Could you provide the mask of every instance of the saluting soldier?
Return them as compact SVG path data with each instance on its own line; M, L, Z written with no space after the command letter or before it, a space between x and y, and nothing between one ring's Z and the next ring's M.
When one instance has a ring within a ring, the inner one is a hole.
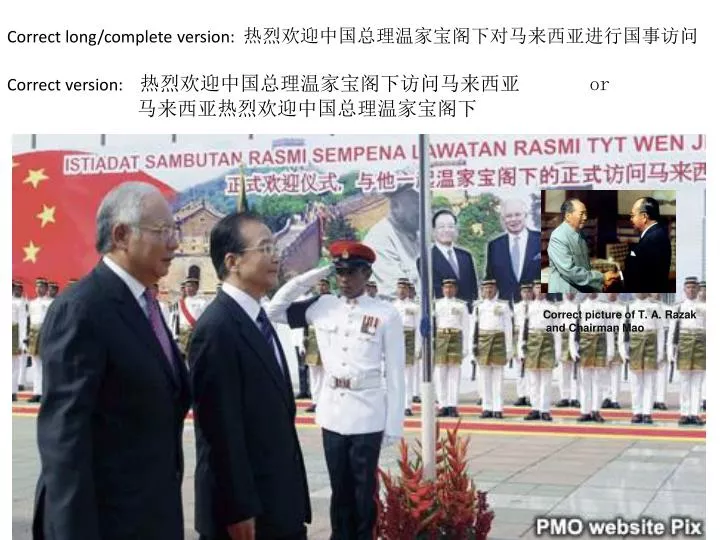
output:
M629 347L629 364L633 414L632 423L640 423L653 424L652 415L653 402L655 395L654 388L658 365L662 363L663 357L664 331L662 319L658 312L657 305L649 298L647 293L635 293L635 300L628 305L629 317L624 321L632 325L628 332L630 340Z
M28 303L29 322L28 343L28 352L32 356L33 378L33 396L27 401L32 402L39 402L41 399L43 377L42 376L42 367L41 352L39 346L39 338L41 329L48 309L53 300L48 295L48 279L39 276L36 280L36 292L37 296Z
M318 401L316 421L322 428L323 442L332 491L330 507L332 538L372 539L377 515L375 497L377 487L376 474L381 446L396 443L402 435L405 388L404 381L405 356L402 321L396 309L389 303L364 294L375 257L374 251L360 242L344 240L333 243L329 248L334 264L340 296L324 295L300 302L293 302L333 270L331 266L309 271L288 281L275 295L267 309L268 317L279 322L287 322L293 328L314 325L325 371L325 382Z
M503 377L505 366L509 361L512 355L512 319L511 310L508 302L497 298L497 286L495 280L484 280L481 285L482 300L476 302L473 311L473 317L476 336L474 346L474 356L480 371L482 383L482 392L484 407L481 418L503 418Z
M579 339L571 339L570 344L571 354L575 360L579 362L579 388L581 408L580 422L605 422L604 418L600 414L601 402L605 379L608 375L607 368L615 353L612 328L613 320L606 315L609 311L608 304L599 300L598 293L592 292L578 306L579 317L572 322L570 326ZM622 325L622 321L615 321L618 325Z
M677 359L676 363L680 381L680 425L702 425L706 423L699 416L701 401L702 385L705 378L706 362L706 305L697 299L698 287L698 281L696 277L687 277L684 286L685 299L672 311L672 319L670 323L670 336L667 347L668 359Z
M199 278L188 276L184 283L184 295L178 300L177 324L178 344L179 348L183 354L187 354L187 350L193 329L208 304L207 300L197 295L199 284Z
M26 348L25 343L27 331L28 309L26 300L23 297L23 286L22 281L14 279L12 281L12 401L16 401L20 382L24 379L25 369L21 369L22 364L27 365L24 352Z
M518 356L524 359L524 368L529 377L531 410L524 418L529 421L536 420L552 421L550 410L553 368L560 362L562 332L548 332L547 327L558 322L547 315L551 312L557 312L557 306L547 300L547 294L543 292L541 282L537 279L534 283L534 291L535 299L528 305L527 316L523 314L520 321L521 326L525 325L527 320L527 337L521 332L518 347Z
M623 325L625 322L626 305L622 302L618 300L619 296L618 293L607 293L607 308L609 312L619 314L620 318L614 318L612 324L617 326L617 332L613 332L613 342L615 346L613 357L608 366L608 376L604 390L602 408L620 409L619 396L623 365L623 358L627 358L627 344L624 339Z
M417 359L420 354L420 348L421 344L419 327L420 323L420 306L409 299L409 292L410 280L406 278L399 278L397 282L397 299L392 303L402 319L405 350L405 416L412 416L412 398L419 395L419 369L421 364Z
M534 297L533 292L533 282L525 282L520 285L520 289L521 301L514 305L513 310L513 322L514 330L513 353L516 360L514 364L517 374L516 385L517 399L514 403L515 406L530 406L529 377L526 376L521 359L520 350L520 339L524 330L523 321L527 320L527 314L528 308Z
M449 278L442 281L443 298L435 300L435 313L434 376L436 384L437 399L440 409L438 413L439 417L449 416L454 417L460 416L457 410L461 371L461 366L464 359L469 357L471 346L470 318L466 304L463 300L457 298L457 283L455 279Z
M663 362L658 367L655 388L656 393L653 405L653 409L658 410L668 410L665 404L669 377L669 359L672 357L665 357ZM658 312L662 318L664 331L664 338L666 342L669 334L670 318L665 316L668 311L672 312L672 307L662 301L660 293L650 293L650 298L657 306ZM667 351L667 343L663 343L663 349Z
M562 333L560 372L560 401L555 405L560 408L573 407L580 407L580 402L578 398L578 382L576 376L576 370L574 364L574 359L570 349L571 342L575 340L574 332L569 331L571 325L568 323L577 321L577 318L567 319L560 319L565 322L566 331ZM563 301L558 304L558 312L566 313L574 315L578 312L578 305L575 292L568 292L563 294Z

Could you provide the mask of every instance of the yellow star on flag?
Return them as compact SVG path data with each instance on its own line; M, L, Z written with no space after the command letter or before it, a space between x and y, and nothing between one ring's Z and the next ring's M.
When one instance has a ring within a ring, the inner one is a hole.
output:
M55 223L55 213L56 207L48 207L43 203L43 211L35 216L41 220L41 229L48 223Z
M42 249L38 246L35 246L31 240L29 245L22 248L25 252L25 256L22 262L27 262L29 261L33 263L38 262L36 261L37 253Z
M24 184L28 183L32 185L36 190L41 181L49 179L49 177L44 174L45 170L43 167L43 169L34 170L30 169L28 172L28 175L23 181Z

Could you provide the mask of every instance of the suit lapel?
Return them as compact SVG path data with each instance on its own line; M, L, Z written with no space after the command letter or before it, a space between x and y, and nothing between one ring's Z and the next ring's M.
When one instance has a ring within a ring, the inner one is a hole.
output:
M280 371L274 352L265 340L256 325L238 303L223 291L221 290L218 294L217 298L240 324L240 333L250 346L249 348L256 357L263 367L268 373L285 400L289 408L290 406L290 401L287 389L288 382L286 378ZM282 351L279 340L273 328L273 335L279 350L280 350L284 368L287 374L287 366Z
M166 375L175 386L180 381L173 372L158 339L152 329L151 323L138 302L133 296L130 290L120 277L101 262L96 268L97 275L106 286L108 291L117 304L118 313L139 339L150 349ZM181 376L180 371L177 376Z

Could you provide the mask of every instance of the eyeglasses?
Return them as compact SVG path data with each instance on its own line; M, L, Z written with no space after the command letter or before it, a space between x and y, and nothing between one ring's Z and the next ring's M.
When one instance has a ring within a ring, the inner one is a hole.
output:
M277 244L265 244L263 245L249 248L245 248L242 252L253 251L258 251L267 256L275 256L280 254L281 250Z
M169 227L170 226L156 227L137 226L139 230L150 232L160 237L162 241L167 242L171 240L177 239L179 236L179 228L175 226Z

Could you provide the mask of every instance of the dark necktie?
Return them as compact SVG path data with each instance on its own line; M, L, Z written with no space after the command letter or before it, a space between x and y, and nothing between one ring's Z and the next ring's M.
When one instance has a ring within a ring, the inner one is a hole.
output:
M256 320L263 337L268 344L277 363L281 373L284 375L284 371L280 359L277 357L275 349L275 342L271 323L264 309L261 308Z
M149 289L146 289L143 295L146 302L148 316L154 333L159 342L168 362L169 362L173 375L176 375L175 365L174 365L172 349L168 335L164 325L158 304Z

